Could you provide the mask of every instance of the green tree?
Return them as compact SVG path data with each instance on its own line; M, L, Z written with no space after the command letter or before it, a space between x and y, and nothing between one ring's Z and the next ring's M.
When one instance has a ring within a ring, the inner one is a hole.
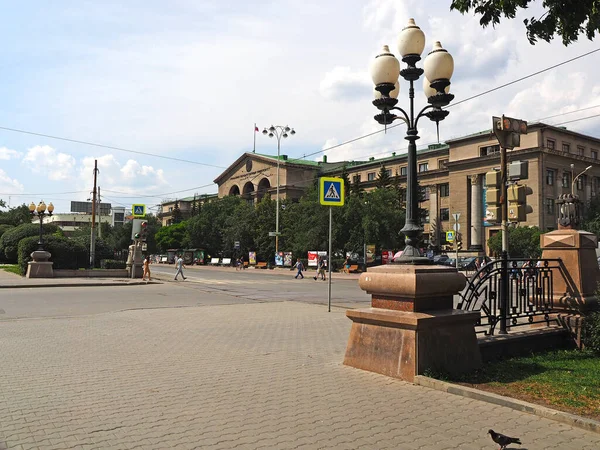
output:
M536 259L541 257L540 238L542 231L537 227L512 227L508 229L508 238L509 254L511 258L531 258ZM500 255L502 251L502 230L491 237L488 241L488 245L492 254Z
M198 205L195 194L194 196L191 207L191 212L190 214L192 218L198 214Z
M392 179L389 173L388 169L386 169L385 165L382 165L378 173L377 178L377 188L387 188L392 185Z
M7 211L0 211L0 224L4 224L9 225L16 226L27 223L31 223L31 214L28 207L24 204L20 205L20 206L11 208Z
M173 206L171 223L173 224L177 224L182 222L183 221L183 217L180 209L178 200L176 200L174 206Z
M180 223L171 225L166 227L162 227L158 229L154 237L157 249L163 253L170 249L180 249L186 247L189 241L187 231L187 222L182 222Z
M556 0L544 0L543 5L546 12L538 18L534 17L524 20L527 37L530 43L535 44L539 38L548 42L558 35L566 47L576 41L581 34L585 34L592 41L597 31L600 31L600 0L578 0L574 1ZM472 11L480 17L480 24L484 27L490 25L494 26L500 23L502 17L514 19L519 9L526 9L533 0L452 0L450 9L459 11L464 14Z

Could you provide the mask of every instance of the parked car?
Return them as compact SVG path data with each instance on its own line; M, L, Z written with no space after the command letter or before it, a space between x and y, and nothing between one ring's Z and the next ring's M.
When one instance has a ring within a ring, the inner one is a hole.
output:
M433 262L436 264L447 265L443 262L449 258L447 255L443 254L441 255L437 255L433 257Z

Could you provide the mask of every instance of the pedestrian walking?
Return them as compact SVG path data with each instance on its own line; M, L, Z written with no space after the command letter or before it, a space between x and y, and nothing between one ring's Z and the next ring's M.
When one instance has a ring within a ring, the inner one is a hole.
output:
M317 267L317 274L314 278L314 280L317 280L317 277L321 276L321 279L325 281L326 280L325 269L325 263L324 259L320 256L318 260Z
M180 273L184 281L187 278L184 276L183 269L185 266L183 260L181 256L178 256L176 260L175 265L177 269L174 280L177 280Z
M304 277L302 273L302 272L304 269L304 267L302 262L299 257L294 267L297 269L297 273L295 277L297 280L299 276L302 280Z
M143 264L143 280L146 280L146 277L148 277L148 281L151 281L150 261L150 256L146 256L146 257Z

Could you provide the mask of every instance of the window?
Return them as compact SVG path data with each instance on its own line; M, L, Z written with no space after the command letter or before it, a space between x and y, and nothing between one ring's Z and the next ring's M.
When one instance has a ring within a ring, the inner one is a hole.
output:
M583 175L576 179L577 190L581 191L584 189L585 179L585 175Z
M388 177L391 177L392 175L392 170L390 169L386 169L385 171Z
M497 153L499 153L501 147L497 144L495 145L484 146L480 148L480 156L484 156L491 155Z
M358 175L354 175L353 178L353 183L355 184L360 182L361 180L361 176L359 173Z
M563 143L562 146L562 151L568 153L570 152L570 144L566 143Z
M547 139L547 148L554 150L556 148L555 143L556 142L552 139Z
M418 171L421 172L429 171L428 170L428 163L426 162L424 163L419 163L418 167Z
M563 172L562 181L562 187L565 188L570 188L571 186L571 173L567 172Z
M551 186L554 185L554 170L548 169L546 173L546 184Z
M375 179L375 174L376 176L375 172L372 172L367 174L368 181L374 181Z
M585 150L586 149L582 146L578 146L577 149L577 154L580 156L584 156Z
M438 169L446 169L449 161L448 159L441 159L443 160L438 160Z
M426 186L424 187L420 187L420 192L421 194L420 201L426 201L430 199L430 192L428 187Z
M169 207L168 210L170 212L172 212L173 211L173 207Z
M554 212L555 208L554 209L555 202L554 204L554 199L550 198L547 198L546 201L546 210L547 214L552 214L553 216Z
M423 222L424 223L429 223L430 221L430 216L429 212L427 212L424 217Z
M440 211L440 221L448 221L449 219L449 208L441 208Z
M442 183L439 187L440 197L447 197L450 195L449 192L449 184L447 183L443 184Z
M400 175L402 176L406 176L407 174L407 167L405 166L400 168Z
M591 153L591 158L594 159L598 159L598 151L592 150Z

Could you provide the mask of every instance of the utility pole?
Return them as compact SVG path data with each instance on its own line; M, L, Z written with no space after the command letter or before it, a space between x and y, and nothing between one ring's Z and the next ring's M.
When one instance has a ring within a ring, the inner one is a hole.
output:
M98 197L97 201L98 209L98 236L101 240L102 237L101 222L101 209L100 205L101 201L100 188L98 185Z
M97 164L97 160L95 160L94 173L93 171L94 177L93 187L92 208L91 233L90 246L90 268L94 269L95 257L95 236L96 238L95 230L96 199L97 174L98 172Z
M501 149L501 190L500 194L501 208L501 220L502 242L502 252L506 252L508 255L508 225L507 227L508 217L507 180L508 180L507 169L507 156L506 147L501 146L500 151Z

